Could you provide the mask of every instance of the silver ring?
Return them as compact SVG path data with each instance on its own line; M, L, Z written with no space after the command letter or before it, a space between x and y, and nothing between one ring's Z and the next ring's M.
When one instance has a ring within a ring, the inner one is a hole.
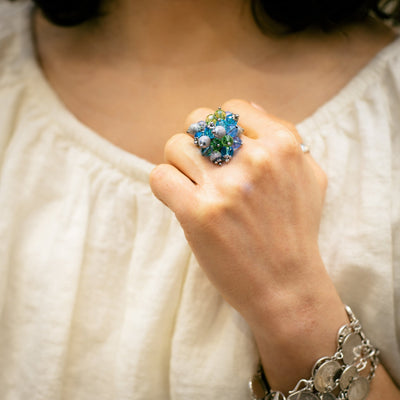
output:
M300 146L303 153L309 153L310 151L310 150L309 146L303 143L300 143Z

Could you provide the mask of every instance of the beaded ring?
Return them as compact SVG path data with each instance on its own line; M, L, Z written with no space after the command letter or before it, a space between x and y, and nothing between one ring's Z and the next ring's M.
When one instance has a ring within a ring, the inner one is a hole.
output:
M244 131L243 127L237 126L239 115L228 111L223 111L220 106L213 114L209 114L204 121L199 121L190 125L186 132L194 136L194 144L200 148L202 155L209 158L211 162L220 166L230 161L237 150L241 147L242 143L240 136Z

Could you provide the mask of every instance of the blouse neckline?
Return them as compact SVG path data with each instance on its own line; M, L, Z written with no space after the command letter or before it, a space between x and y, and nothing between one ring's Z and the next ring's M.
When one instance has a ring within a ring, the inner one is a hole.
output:
M29 15L33 9L29 9L25 14L20 28L21 52L25 57L23 65L24 73L28 80L31 93L36 99L35 106L40 107L43 115L50 119L58 127L58 131L64 135L68 135L71 140L94 153L100 158L116 167L126 174L147 182L151 171L156 165L113 144L80 121L66 108L47 80L37 60L34 48L33 37ZM378 80L381 72L389 59L395 54L400 54L400 35L376 54L354 77L350 79L344 87L329 100L322 105L308 117L296 125L300 133L312 131L314 136L322 126L331 123L348 106L363 95L367 87Z

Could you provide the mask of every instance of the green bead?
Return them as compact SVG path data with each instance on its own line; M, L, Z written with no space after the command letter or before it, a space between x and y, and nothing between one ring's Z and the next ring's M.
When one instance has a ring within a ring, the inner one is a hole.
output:
M221 108L217 108L219 109L214 113L214 115L217 120L220 119L225 119L226 115L226 114Z
M225 147L231 147L233 144L233 138L229 135L225 135L221 140L222 145Z
M222 148L220 147L223 147L221 143L221 140L216 138L215 138L211 140L211 145L209 146L211 146L213 150L218 150Z
M214 114L209 114L206 118L206 120L205 120L207 124L208 124L212 122L215 124L217 121L217 119Z

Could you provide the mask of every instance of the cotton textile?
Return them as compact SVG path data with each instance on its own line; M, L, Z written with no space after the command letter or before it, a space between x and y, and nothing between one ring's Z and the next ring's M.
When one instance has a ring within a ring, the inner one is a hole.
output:
M61 400L151 400L249 399L247 380L254 373L258 358L251 332L239 314L225 303L198 266L173 214L152 195L148 180L153 165L114 146L86 127L65 109L44 78L34 57L27 4L0 4L0 399ZM400 379L400 38L384 49L332 99L299 125L298 129L313 156L328 174L329 183L320 234L320 247L325 264L344 302L352 307L372 342L380 348L382 362L399 386Z

